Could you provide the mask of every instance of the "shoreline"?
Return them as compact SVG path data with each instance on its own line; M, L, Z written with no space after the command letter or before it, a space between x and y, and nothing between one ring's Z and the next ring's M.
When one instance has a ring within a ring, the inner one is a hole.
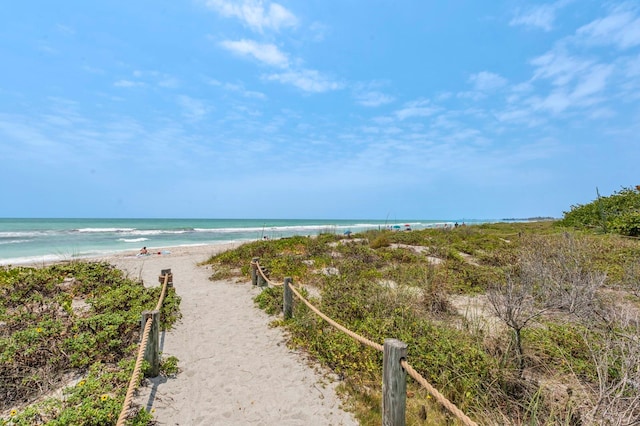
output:
M146 247L150 254L147 256L138 256L140 248L96 253L79 256L72 256L52 254L37 256L9 258L7 259L0 259L0 267L27 266L46 266L59 263L78 261L104 261L133 258L143 261L149 259L163 256L168 257L172 255L195 255L208 252L217 253L231 249L252 241L248 240L238 241L225 241L218 243L205 243L187 244L172 246L168 246Z

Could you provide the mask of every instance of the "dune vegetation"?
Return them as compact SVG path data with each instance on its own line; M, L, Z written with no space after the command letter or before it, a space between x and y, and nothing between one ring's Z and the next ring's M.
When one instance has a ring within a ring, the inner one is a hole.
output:
M161 287L145 288L141 282L126 278L122 272L107 263L95 262L71 262L44 267L0 267L0 414L0 425L114 425L122 408L127 387L134 367L140 332L140 319L143 311L154 309L160 294ZM179 316L179 299L171 287L163 304L161 315L163 328L168 328ZM143 425L149 424L153 416L141 408L128 424ZM174 374L176 360L167 358L162 367L164 374Z
M412 231L375 230L347 236L328 233L313 237L297 237L250 243L210 258L214 280L238 276L248 278L251 258L257 257L276 282L290 276L320 310L346 327L380 344L386 338L396 338L408 343L408 362L440 391L479 424L624 425L640 419L640 351L638 314L640 310L640 240L618 235L629 228L608 226L606 230L591 223L578 223L572 218L581 207L573 207L562 222L502 223ZM382 354L357 342L324 322L302 303L295 303L292 319L282 319L282 287L268 287L256 299L257 305L274 315L273 325L286 328L290 346L304 351L312 359L331 369L338 377L346 403L363 425L380 425ZM412 425L457 423L422 389L409 379L406 422ZM637 197L637 190L627 190L621 196ZM618 217L634 217L635 212L618 212ZM601 209L591 209L601 219ZM615 220L612 208L607 220Z

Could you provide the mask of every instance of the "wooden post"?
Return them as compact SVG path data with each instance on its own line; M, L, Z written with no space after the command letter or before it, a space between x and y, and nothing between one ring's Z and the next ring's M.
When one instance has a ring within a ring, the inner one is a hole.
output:
M172 287L173 285L173 276L171 272L171 269L162 269L160 275L158 279L160 284L164 284L165 275L169 275L169 278L167 283L167 287Z
M283 303L283 310L284 320L292 318L293 300L293 293L291 290L290 285L293 279L287 276L284 280Z
M257 266L257 262L259 261L259 257L255 257L252 259L251 268L251 275L252 285L256 286L258 284L257 279L258 279Z
M160 371L159 364L160 364L159 347L159 310L154 310L152 311L144 311L142 314L142 322L141 320L142 327L141 338L147 320L153 321L151 327L144 355L144 360L150 364L150 369L144 373L146 377L157 377Z
M406 396L406 371L402 368L400 363L402 359L406 358L407 352L407 344L396 339L385 339L384 343L383 362L383 417L382 426L405 426Z

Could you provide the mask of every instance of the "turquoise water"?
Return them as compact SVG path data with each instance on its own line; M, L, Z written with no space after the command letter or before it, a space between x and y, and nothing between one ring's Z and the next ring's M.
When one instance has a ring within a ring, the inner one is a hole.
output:
M212 244L256 240L266 237L271 239L297 235L317 235L323 232L343 234L347 231L356 232L387 227L403 230L408 223L413 230L455 223L447 220L399 220L395 221L357 220L310 220L234 219L20 219L0 218L0 265L42 262L96 256L126 251L138 250L144 246L149 248ZM466 221L470 223L487 221Z

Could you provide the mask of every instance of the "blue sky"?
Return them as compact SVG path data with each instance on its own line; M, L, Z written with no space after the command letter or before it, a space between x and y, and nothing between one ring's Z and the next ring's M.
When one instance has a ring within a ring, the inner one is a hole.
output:
M0 180L2 217L382 218L442 219L559 216L572 205L593 200L597 189L604 195L638 183L640 145L640 2L565 0L551 2L495 1L287 1L228 0L44 1L23 0L0 3Z

